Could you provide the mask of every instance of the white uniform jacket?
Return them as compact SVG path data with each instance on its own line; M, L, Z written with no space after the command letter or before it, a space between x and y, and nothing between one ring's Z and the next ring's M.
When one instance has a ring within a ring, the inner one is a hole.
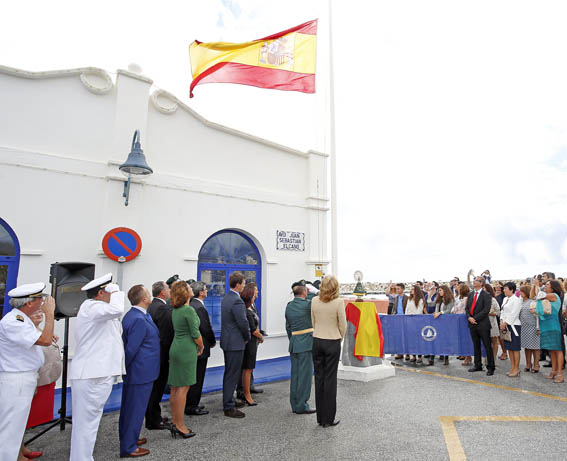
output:
M89 299L84 301L79 310L75 326L75 336L76 344L75 353L71 365L69 379L86 379L116 376L125 374L123 341L121 335L122 331L120 319L124 312L125 306L125 297L124 292L119 291L111 294L110 303Z

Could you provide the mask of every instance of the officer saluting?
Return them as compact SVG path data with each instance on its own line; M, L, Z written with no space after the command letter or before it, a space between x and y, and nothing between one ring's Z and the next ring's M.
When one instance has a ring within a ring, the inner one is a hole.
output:
M41 346L48 346L52 343L53 337L55 303L53 298L44 294L45 283L34 283L19 286L8 293L12 310L3 317L0 324L0 460L17 460L38 378L38 371L44 362L44 355ZM45 325L43 333L36 328L30 317L35 312L41 309L45 315Z
M312 348L313 340L312 334L313 330L311 315L311 299L319 292L309 283L302 280L292 284L294 299L287 304L285 313L287 334L290 342L289 348L291 363L290 396L290 401L293 412L299 414L311 414L317 411L310 408L308 402L311 390L313 370Z
M112 284L112 274L109 273L86 284L81 290L87 292L87 298L80 307L75 324L75 354L71 364L70 375L72 394L72 415L73 419L70 460L75 461L93 460L93 450L104 405L112 391L112 387L120 375L125 374L123 345L120 320L125 308L125 295L116 284Z

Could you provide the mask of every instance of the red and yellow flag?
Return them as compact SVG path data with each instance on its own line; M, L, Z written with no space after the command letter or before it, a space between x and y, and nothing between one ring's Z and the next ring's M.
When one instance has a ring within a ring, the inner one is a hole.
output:
M236 83L264 88L309 93L315 93L316 38L317 30L317 20L313 20L300 25L258 40L239 44L222 42L206 43L195 41L189 47L193 81L190 87L190 97L193 97L193 89L199 83Z
M365 356L383 357L383 352L384 340L379 316L377 313L375 304L372 302L357 302L346 305L346 319L356 327L355 334L355 345L353 355L360 360Z

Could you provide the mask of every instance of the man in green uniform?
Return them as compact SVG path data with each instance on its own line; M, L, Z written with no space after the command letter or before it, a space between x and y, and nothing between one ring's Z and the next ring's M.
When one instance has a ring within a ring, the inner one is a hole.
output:
M311 318L311 300L315 295L316 289L309 287L313 293L307 293L306 281L302 281L293 283L292 288L294 295L294 300L288 303L285 312L287 334L290 342L289 348L291 363L290 400L292 411L297 414L314 414L316 410L310 408L308 402L311 390L313 370L312 350L313 338L312 334L313 330Z

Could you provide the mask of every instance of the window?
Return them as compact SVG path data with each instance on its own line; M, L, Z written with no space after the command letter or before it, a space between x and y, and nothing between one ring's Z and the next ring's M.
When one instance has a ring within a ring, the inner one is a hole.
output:
M221 327L221 304L222 298L229 290L229 279L231 272L240 271L245 275L247 282L254 282L258 285L259 296L255 303L261 322L261 261L259 251L251 240L246 236L235 231L221 231L211 236L205 243L199 252L198 269L198 279L208 285L208 295L204 302L209 315L214 332L218 337Z
M19 244L15 234L8 224L0 218L0 318L10 311L8 292L16 286L20 253Z
M259 256L258 252L247 239L240 234L233 232L223 232L214 235L208 239L199 254L199 263L222 264L234 264L257 265L259 260Z

